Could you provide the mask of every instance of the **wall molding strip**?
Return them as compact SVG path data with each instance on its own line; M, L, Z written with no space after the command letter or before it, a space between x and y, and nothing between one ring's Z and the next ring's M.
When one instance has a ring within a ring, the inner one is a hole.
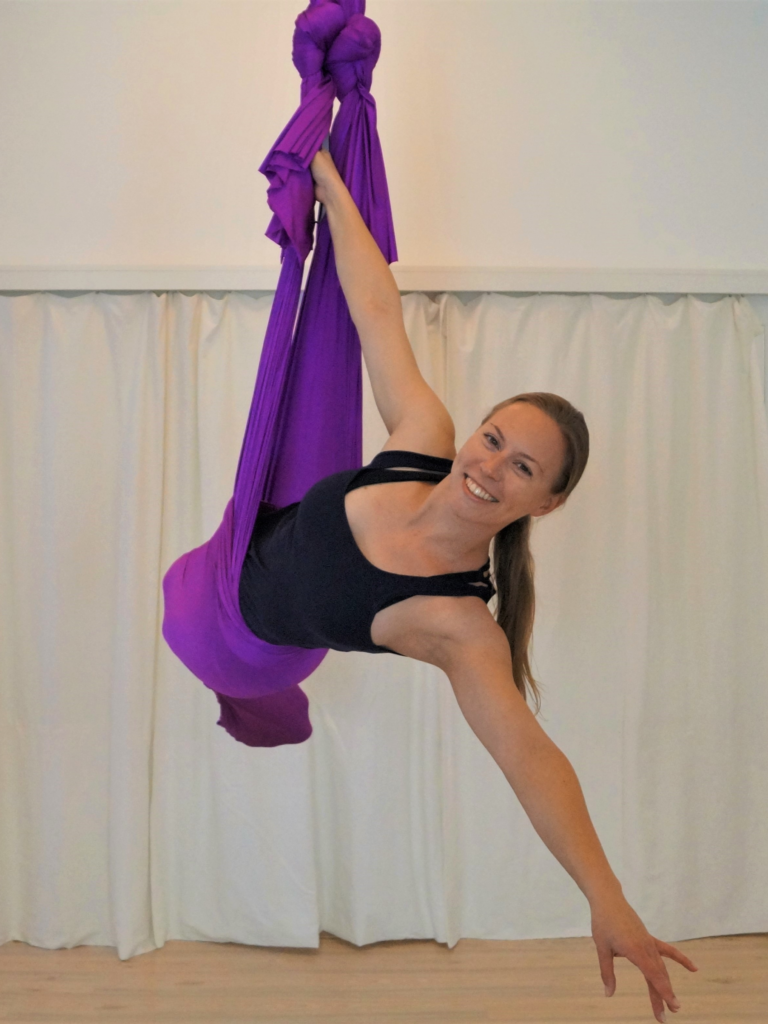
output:
M747 269L557 268L476 267L462 266L421 267L394 264L393 271L401 291L455 291L677 293L722 294L768 294L768 268ZM280 266L270 266L132 266L0 266L0 291L170 291L244 291L275 290Z

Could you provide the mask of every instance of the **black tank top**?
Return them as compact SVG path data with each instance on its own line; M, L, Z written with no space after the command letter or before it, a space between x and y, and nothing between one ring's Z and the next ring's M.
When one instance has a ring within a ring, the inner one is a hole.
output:
M240 609L247 626L260 638L272 644L374 653L393 652L372 642L370 630L376 612L414 595L480 596L487 603L496 591L490 581L490 562L475 570L427 576L411 576L387 572L372 565L357 546L346 515L344 497L347 492L362 485L410 480L438 482L450 473L452 460L403 451L385 451L376 456L368 467L328 475L312 487L301 501L278 510L259 512L242 569L239 587Z

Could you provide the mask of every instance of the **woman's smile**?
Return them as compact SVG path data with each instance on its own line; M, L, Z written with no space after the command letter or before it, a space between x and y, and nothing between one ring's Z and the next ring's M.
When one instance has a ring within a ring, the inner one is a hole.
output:
M498 499L492 496L479 485L475 480L465 473L464 476L464 486L472 498L483 501L487 503L498 502Z

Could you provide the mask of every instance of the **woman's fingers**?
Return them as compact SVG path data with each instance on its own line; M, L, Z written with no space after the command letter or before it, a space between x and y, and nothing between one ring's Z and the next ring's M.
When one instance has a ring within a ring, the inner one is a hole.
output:
M625 900L608 900L592 905L592 929L602 977L607 995L612 995L616 985L612 960L616 956L623 956L636 966L645 977L654 1014L659 1023L665 1020L665 1003L673 1012L679 1010L681 1004L675 995L665 962L662 957L673 959L689 970L696 971L697 967L690 959L673 946L663 942L650 935L640 919Z
M315 180L319 182L338 173L333 160L329 152L325 150L321 149L314 156L310 164L310 170Z
M325 205L329 195L335 186L341 179L338 171L329 152L321 149L315 155L310 164L310 170L315 186L315 199Z
M612 996L615 991L616 985L613 960L613 953L611 949L601 944L596 946L599 963L601 977L604 984L606 996Z
M656 1019L660 1021L664 1021L664 1001L673 1012L679 1010L681 1004L674 993L666 967L658 951L654 949L635 962L644 975L648 986L651 1003Z
M646 982L648 989L652 1010L657 1021L662 1024L666 1021L666 1017L664 1007L664 1000L646 976Z
M675 947L669 944L663 942L657 939L656 942L658 950L661 955L674 960L690 971L697 971L698 967L684 954Z

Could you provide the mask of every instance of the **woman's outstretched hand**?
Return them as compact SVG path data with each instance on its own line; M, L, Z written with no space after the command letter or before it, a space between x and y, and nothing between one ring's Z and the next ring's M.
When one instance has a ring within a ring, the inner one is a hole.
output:
M649 934L638 915L622 896L616 895L592 903L592 935L596 946L602 979L608 996L613 995L616 985L613 963L614 956L623 956L636 965L645 977L654 1014L659 1022L665 1022L664 1003L675 1013L680 1007L662 957L673 959L690 971L698 970L691 960L673 946L658 940Z

